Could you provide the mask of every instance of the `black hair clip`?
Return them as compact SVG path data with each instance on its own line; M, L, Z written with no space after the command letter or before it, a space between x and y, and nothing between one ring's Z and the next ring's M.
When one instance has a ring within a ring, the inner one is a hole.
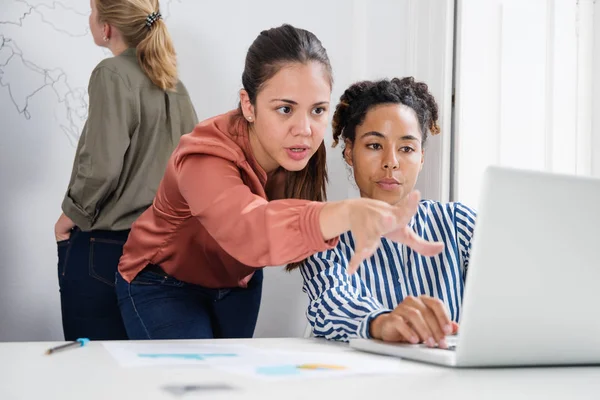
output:
M161 19L162 15L161 16L160 12L153 12L152 14L148 15L148 17L146 19L146 24L147 29L151 29L152 25L158 20Z

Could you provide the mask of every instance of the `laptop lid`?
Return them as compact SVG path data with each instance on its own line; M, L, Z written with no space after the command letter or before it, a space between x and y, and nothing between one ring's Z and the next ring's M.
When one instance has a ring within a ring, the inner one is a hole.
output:
M462 366L600 364L600 251L600 180L595 179L489 166L484 175L482 193L473 241L463 302L459 337L456 354L456 364Z

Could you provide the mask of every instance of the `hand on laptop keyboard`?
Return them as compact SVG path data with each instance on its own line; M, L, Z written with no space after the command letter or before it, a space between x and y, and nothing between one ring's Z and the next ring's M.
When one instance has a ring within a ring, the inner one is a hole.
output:
M370 333L373 338L390 342L423 343L429 347L438 347L446 350L448 346L445 335L455 334L458 330L458 324L450 320L445 305L438 299L425 295L417 297L411 296L406 298L390 313L379 315L370 322Z

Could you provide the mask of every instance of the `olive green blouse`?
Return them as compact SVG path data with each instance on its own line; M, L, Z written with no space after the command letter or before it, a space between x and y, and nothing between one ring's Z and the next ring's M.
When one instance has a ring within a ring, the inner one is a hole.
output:
M89 106L88 117L78 144L69 185L62 204L63 211L82 230L122 230L129 229L134 220L151 204L171 153L178 143L181 135L191 132L198 121L191 99L184 85L180 81L174 91L165 91L154 85L139 66L135 49L131 48L117 56L103 60L93 71L89 84Z

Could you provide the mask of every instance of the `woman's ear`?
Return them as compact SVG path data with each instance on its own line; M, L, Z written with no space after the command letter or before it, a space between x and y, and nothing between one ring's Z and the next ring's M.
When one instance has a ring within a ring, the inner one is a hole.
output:
M349 139L345 139L344 143L344 147L343 154L344 159L349 166L353 167L353 159L352 154L353 144Z
M421 161L419 171L421 171L423 167L424 163L424 149L422 149L421 152Z
M103 37L105 41L109 41L112 36L111 27L109 24L105 23L104 22L102 32L103 30Z
M251 102L248 94L245 89L241 89L239 93L241 107L244 118L250 122L253 122L255 119L254 107Z

